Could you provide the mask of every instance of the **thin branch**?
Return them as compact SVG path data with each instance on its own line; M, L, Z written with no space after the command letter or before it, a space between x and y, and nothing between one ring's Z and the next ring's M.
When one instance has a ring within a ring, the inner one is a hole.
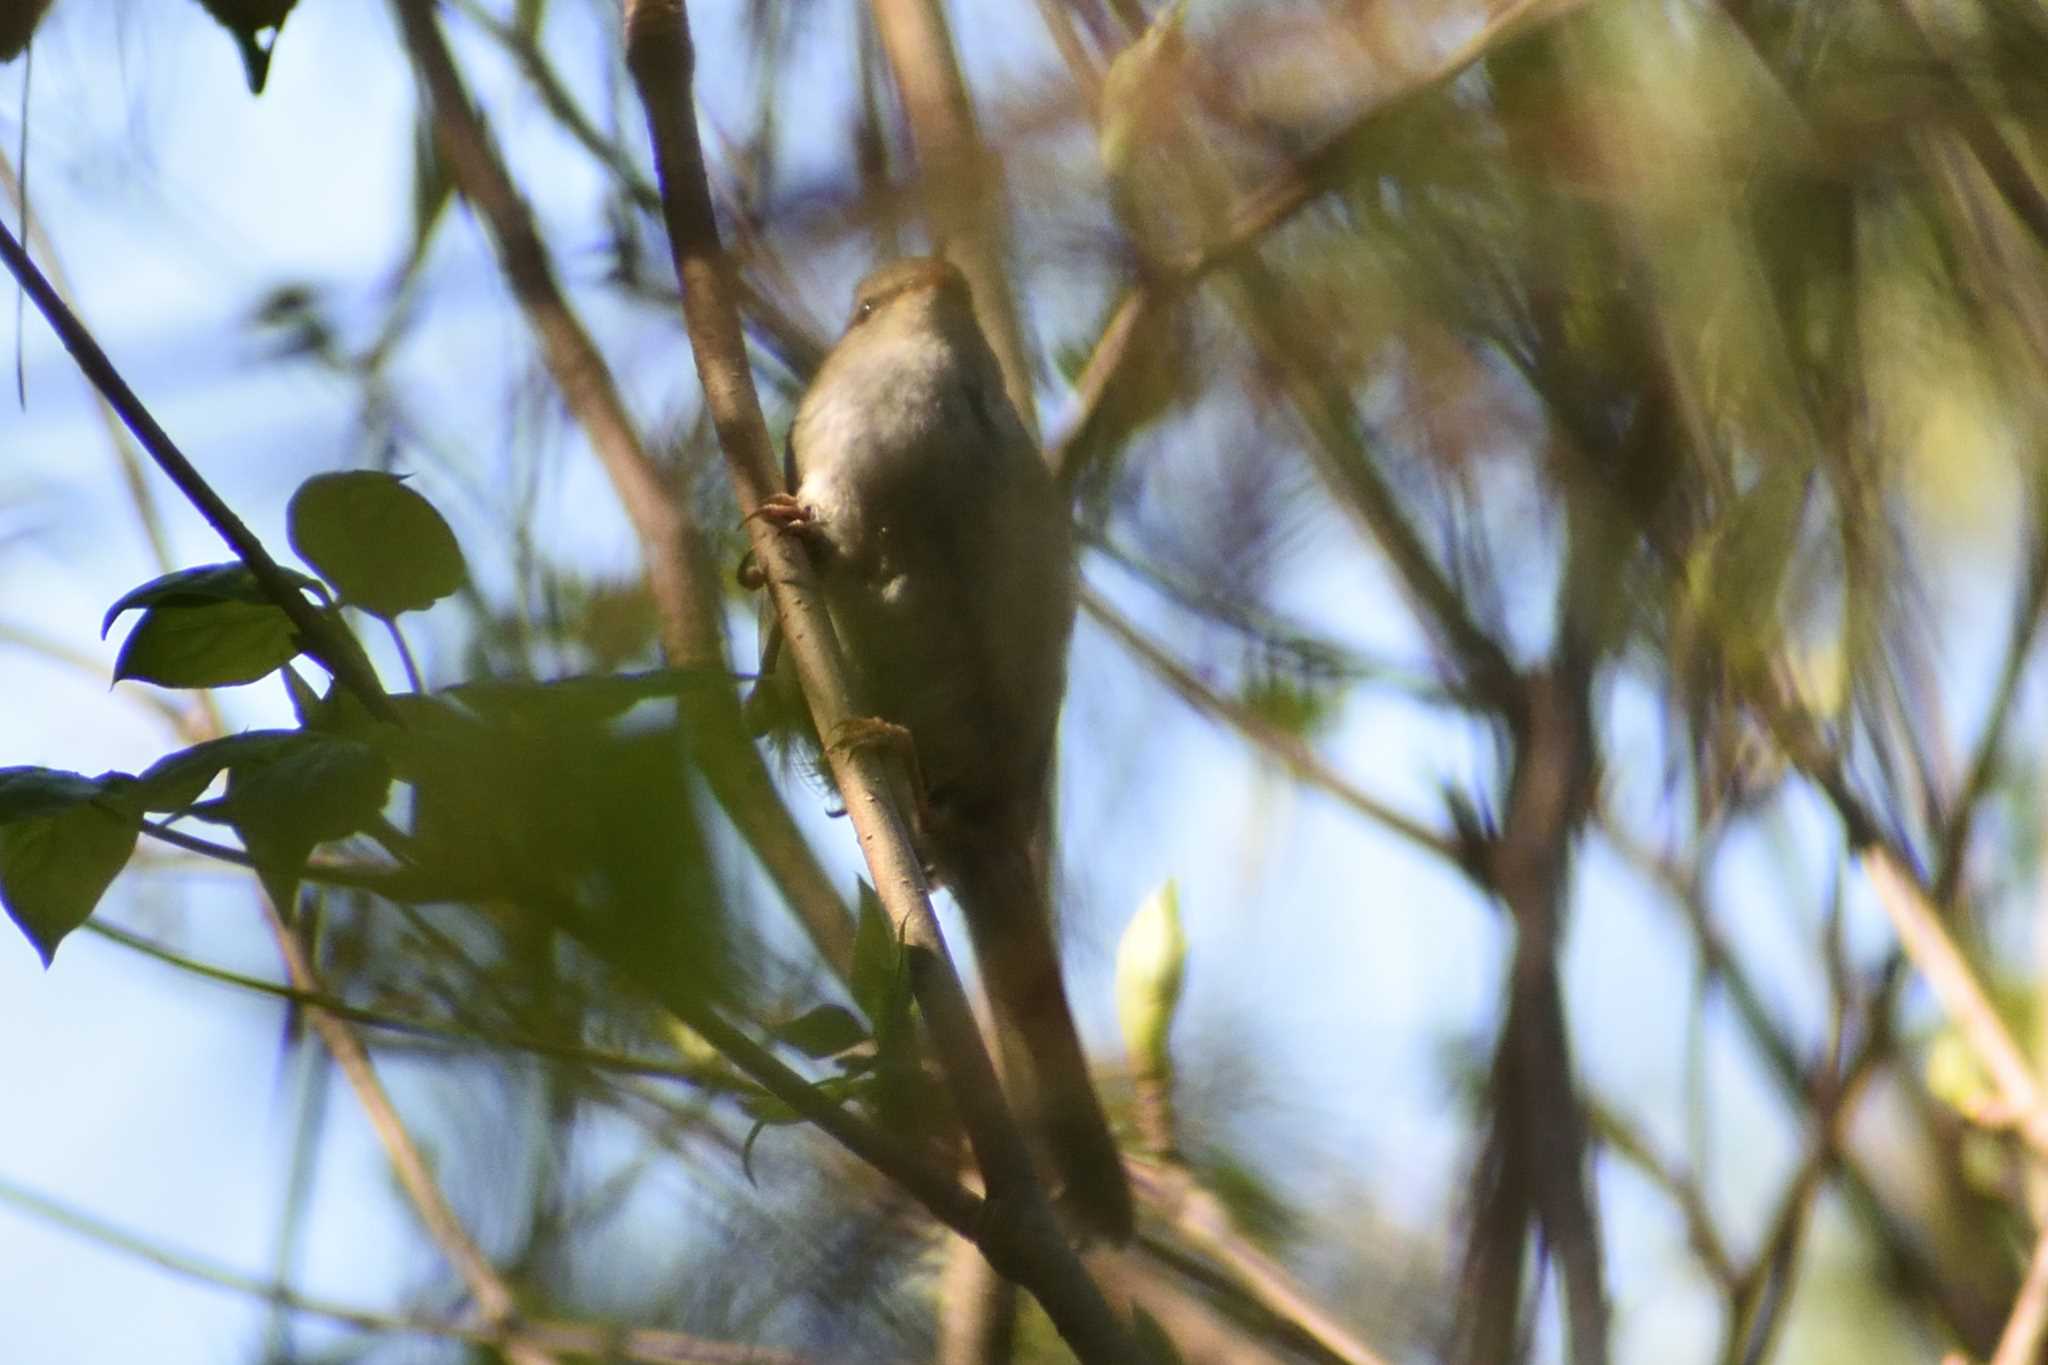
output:
M1216 693L1096 592L1084 585L1080 599L1085 612L1192 708L1231 727L1281 765L1298 781L1324 792L1422 850L1462 867L1465 855L1455 837L1435 830L1361 790L1337 773L1300 738L1269 723L1246 706Z
M2037 1154L2048 1155L2048 1113L2036 1072L1996 1009L1977 976L1943 926L1942 917L1915 876L1889 846L1875 842L1862 850L1858 858L1909 959L1927 980L1944 1010L1984 1067L2016 1129Z
M394 0L409 50L431 102L436 140L462 193L487 225L504 271L565 402L586 433L636 531L669 662L679 667L723 667L722 602L704 536L684 501L647 453L602 356L560 290L546 247L468 96L427 0ZM759 753L747 739L736 696L727 689L695 696L698 740L707 750L703 768L712 790L776 883L827 965L844 979L852 968L853 920L775 789Z
M826 756L863 848L880 899L904 945L911 981L991 1198L1005 1215L975 1228L975 1239L993 1266L1033 1292L1083 1361L1127 1361L1136 1358L1127 1332L1069 1248L1037 1179L1020 1129L1004 1102L995 1072L933 914L920 862L893 796L898 775L876 746L827 744ZM664 211L698 373L743 510L750 513L777 488L776 461L752 383L734 297L731 267L720 246L691 99L695 57L682 0L643 0L628 5L625 18L627 63L645 106L663 193ZM785 640L821 735L835 736L853 714L844 665L805 553L760 518L749 518L751 545L769 584Z
M2032 1365L2039 1360L2043 1340L2048 1337L2048 1231L2044 1231L2035 1244L2024 1279L1990 1365Z
M1224 1202L1199 1185L1185 1167L1128 1161L1127 1169L1151 1212L1167 1220L1183 1241L1225 1266L1232 1278L1259 1306L1300 1331L1336 1359L1351 1365L1386 1365L1386 1358L1372 1349L1312 1297L1288 1271L1241 1236Z
M1705 974L1723 990L1781 1092L1796 1105L1810 1105L1814 1099L1808 1071L1791 1042L1764 1003L1762 994L1715 928L1697 876L1641 842L1608 810L1602 814L1603 831L1612 849L1664 891L1671 905L1684 916ZM1927 1297L1958 1337L1988 1336L1995 1325L1985 1325L1977 1303L1943 1277L1942 1267L1886 1204L1880 1189L1851 1151L1838 1147L1833 1154L1832 1173L1849 1207L1864 1221L1892 1264L1897 1279Z
M1586 1098L1589 1121L1602 1146L1634 1167L1671 1199L1686 1225L1688 1240L1710 1276L1723 1290L1732 1290L1741 1276L1720 1234L1700 1183L1691 1173L1681 1170L1657 1152L1646 1135L1617 1108L1590 1092Z
M184 1278L263 1300L292 1312L304 1313L371 1332L417 1335L461 1341L515 1355L522 1350L667 1365L801 1365L805 1358L788 1352L708 1340L675 1331L553 1319L489 1325L452 1323L416 1315L378 1312L299 1293L285 1285L250 1276L203 1257L158 1243L68 1204L0 1178L0 1203Z
M497 1329L513 1323L519 1307L509 1287L471 1237L443 1193L430 1168L402 1121L362 1042L340 1016L317 1006L310 1006L305 1015L357 1097L402 1189L427 1231L466 1286L486 1324ZM261 897L266 920L282 954L294 989L311 994L324 992L297 930L283 919L266 888ZM514 1365L553 1365L554 1357L550 1351L513 1339L504 1350Z
M95 918L86 922L86 930L157 961L216 984L323 1011L352 1024L419 1037L439 1039L456 1045L486 1048L548 1058L597 1072L680 1082L713 1093L755 1093L722 1068L695 1066L554 1041L524 1033L398 1014L356 1006L326 990L306 990L253 977L192 958L135 933Z
M2017 600L1992 702L1959 791L1955 793L1941 831L1936 872L1930 894L1937 905L1952 903L1962 876L1975 815L1996 774L2007 729L2048 600L2048 544L2036 544L2029 557L2026 579Z
M82 371L166 475L250 571L267 596L284 611L298 632L304 648L361 698L365 706L378 718L396 721L396 714L359 643L330 615L315 608L289 579L257 538L205 480L127 384L94 338L67 306L5 225L0 223L0 257L57 334Z

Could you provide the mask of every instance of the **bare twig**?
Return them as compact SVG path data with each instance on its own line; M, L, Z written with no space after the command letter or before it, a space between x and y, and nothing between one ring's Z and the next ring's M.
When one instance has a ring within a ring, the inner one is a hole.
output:
M1942 917L1915 876L1888 845L1874 843L1861 851L1859 860L1908 957L1928 981L1940 1003L1987 1072L2004 1109L2011 1115L2016 1129L2037 1153L2048 1154L2048 1108L2044 1108L2041 1086L2032 1065L1998 1013L1977 976L1943 926Z
M975 1239L993 1266L1035 1293L1061 1333L1085 1361L1125 1361L1136 1357L1126 1332L1067 1245L1034 1173L1020 1130L1003 1100L994 1070L933 915L921 867L891 793L897 789L888 757L871 746L827 745L826 754L874 877L878 894L905 948L911 979L987 1188L1006 1216L977 1226ZM691 100L694 56L681 0L644 0L628 5L625 21L627 62L646 109L663 193L664 208L696 364L743 510L750 512L778 487L773 452L749 372L727 259L720 247ZM758 517L748 522L754 552L768 582L784 635L820 734L833 735L853 713L842 660L807 559L798 547Z
M1429 70L1377 94L1369 106L1294 165L1238 200L1222 233L1178 261L1171 261L1156 281L1129 290L1119 302L1076 381L1076 405L1067 423L1047 447L1051 466L1069 482L1077 475L1095 415L1128 360L1131 340L1144 334L1149 312L1171 307L1177 298L1211 272L1241 257L1328 189L1344 181L1358 143L1382 119L1407 106L1412 99L1450 83L1489 52L1531 23L1553 20L1578 8L1582 0L1511 0L1490 17L1473 36Z
M1683 1219L1694 1251L1718 1286L1728 1291L1741 1276L1717 1228L1700 1182L1689 1172L1681 1169L1657 1152L1646 1134L1615 1106L1589 1093L1587 1100L1589 1122L1605 1147L1635 1168L1670 1198Z
M370 1332L416 1335L465 1342L513 1355L520 1350L625 1360L653 1365L801 1365L804 1358L791 1353L700 1338L683 1332L554 1319L479 1325L447 1322L421 1316L382 1313L299 1293L287 1286L250 1276L196 1255L156 1243L88 1212L0 1179L0 1202L176 1275L264 1300L292 1312L307 1314Z
M1361 790L1337 773L1303 741L1262 719L1248 708L1215 692L1091 588L1083 587L1082 604L1086 613L1191 707L1230 726L1285 768L1296 780L1321 791L1425 851L1457 865L1464 854L1454 837L1433 829Z
M1333 1357L1350 1365L1385 1365L1385 1358L1359 1339L1356 1334L1315 1301L1291 1274L1242 1236L1222 1201L1203 1188L1184 1167L1133 1161L1126 1165L1149 1210L1166 1219L1185 1243L1218 1261L1258 1304L1284 1322L1294 1325Z
M177 969L215 983L321 1011L354 1025L448 1042L459 1046L480 1047L547 1058L597 1072L679 1082L709 1092L737 1092L745 1089L727 1069L666 1061L558 1042L533 1035L470 1024L427 1019L356 1006L327 991L302 989L239 973L183 955L149 939L95 918L85 925L86 930Z
M2028 1365L2039 1360L2042 1341L2048 1336L2048 1231L2044 1231L2035 1244L2021 1288L1990 1365Z
M342 1018L316 1005L306 1008L307 1021L320 1038L357 1097L399 1183L427 1231L467 1287L487 1326L504 1328L515 1320L519 1308L510 1288L468 1234L398 1114L362 1042ZM298 933L263 894L265 917L282 955L294 988L309 995L325 993ZM518 1365L552 1365L551 1352L515 1339L508 1341L505 1354Z

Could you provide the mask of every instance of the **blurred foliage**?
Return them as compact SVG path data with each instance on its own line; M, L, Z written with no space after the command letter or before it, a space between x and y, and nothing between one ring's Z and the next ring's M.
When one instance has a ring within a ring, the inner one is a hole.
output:
M1996 1348L2040 1225L2038 1173L1961 1036L1936 1023L1865 898L1824 881L1873 840L1914 868L2023 1036L2034 1030L2042 806L2035 632L2048 589L2048 101L2048 11L2019 0L1726 0L1391 4L1051 1L951 15L1027 44L968 80L1007 211L1009 287L1022 304L1048 431L1106 606L1157 623L1211 715L1359 815L1359 850L1396 791L1413 855L1495 908L1506 970L1442 1071L1476 1164L1442 1208L1343 1153L1344 1221L1317 1216L1321 1183L1258 1103L1268 1069L1249 1030L1146 1032L1149 1072L1172 1077L1177 1147L1244 1239L1390 1359L1850 1360ZM406 156L414 183L373 210L399 249L381 282L280 281L248 310L271 365L319 375L355 400L343 468L310 472L289 512L309 603L341 620L396 618L437 645L391 726L307 680L291 621L239 565L171 566L108 613L139 612L112 675L173 688L287 687L300 728L200 735L140 775L0 768L0 898L46 960L102 896L141 831L254 863L285 903L317 903L324 989L391 1022L375 1042L448 1080L435 1155L533 1315L592 1315L855 1360L929 1355L941 1242L906 1198L807 1129L675 1016L712 1009L919 1152L959 1158L885 921L862 899L848 981L804 951L716 798L740 736L723 667L658 669L664 605L645 579L545 540L561 490L591 454L508 289L492 324L522 343L461 356L461 384L501 395L502 432L452 434L410 367L457 299L445 263L485 249L440 229L461 191L424 102ZM691 7L718 67L706 137L770 422L784 420L855 272L917 242L920 130L868 11L752 0ZM465 0L444 15L498 125L544 122L582 164L580 218L549 199L554 263L636 397L652 462L739 624L737 517L709 425L680 366L667 252L607 5ZM1642 883L1627 908L1693 957L1692 1043L1637 1093L1609 1094L1583 973L1558 970L1586 906L1585 845L1619 854ZM1330 1348L1248 1303L1243 1267L1185 1249L1170 1270L1246 1344L1242 1357L1195 1355L1171 1313L1146 1319L1188 1358L1330 1359ZM1711 1120L1713 1077L1746 1068L1770 1113L1733 1134ZM1298 906L1187 886L1281 935ZM1670 1304L1712 1304L1712 1341L1649 1327ZM1386 763L1354 742L1361 721L1427 736ZM467 504L434 509L397 472L429 468ZM1675 1263L1617 1265L1652 1221ZM467 1123L520 1150L497 1165L463 1146ZM1222 972L1189 915L1187 975ZM207 4L254 51L261 16ZM1084 755L1081 779L1108 785L1120 756ZM1129 734L1138 777L1174 758ZM421 1288L420 1304L455 1311L452 1279ZM1134 1129L1147 1095L1105 1086ZM1349 1017L1304 1047L1351 1048ZM1038 1322L1018 1358L1057 1358Z

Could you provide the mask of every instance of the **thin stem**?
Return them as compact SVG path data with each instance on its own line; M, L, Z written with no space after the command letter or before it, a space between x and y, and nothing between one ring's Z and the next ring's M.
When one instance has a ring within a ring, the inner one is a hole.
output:
M469 1234L442 1191L422 1153L412 1139L360 1039L340 1015L319 1006L309 1006L305 1015L355 1094L397 1180L428 1233L464 1283L486 1323L495 1328L512 1324L519 1308L511 1290ZM261 898L267 923L283 957L294 988L309 993L325 993L297 930L283 919L267 888ZM513 1339L504 1350L514 1365L554 1365L555 1356L546 1349Z
M287 1309L373 1332L417 1335L460 1341L504 1351L508 1355L529 1351L644 1362L650 1365L802 1365L804 1357L763 1348L702 1339L682 1332L555 1319L493 1325L450 1323L420 1316L383 1313L304 1294L283 1285L239 1272L204 1257L159 1243L76 1207L0 1178L0 1202L180 1277L257 1298Z
M2042 1341L2048 1336L2048 1231L2044 1231L2035 1244L2024 1279L1990 1365L2030 1365L2039 1360Z
M1228 725L1284 767L1297 780L1327 794L1422 850L1460 866L1464 855L1457 841L1362 791L1334 771L1304 741L1266 721L1244 705L1216 693L1092 589L1084 586L1081 596L1083 610L1192 708Z
M716 1093L752 1093L724 1069L680 1064L548 1040L526 1034L406 1016L355 1006L327 991L302 989L250 976L186 956L138 934L95 918L86 922L86 930L160 962L216 984L323 1011L348 1022L375 1029L546 1058L605 1073L674 1081Z
M416 694L424 693L426 689L416 660L395 617L381 618L399 654L410 689Z

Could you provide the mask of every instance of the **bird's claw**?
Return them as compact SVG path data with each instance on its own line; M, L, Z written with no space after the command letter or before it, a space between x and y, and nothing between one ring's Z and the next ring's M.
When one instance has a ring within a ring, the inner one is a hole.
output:
M812 509L793 495L786 493L775 493L765 498L743 518L743 522L760 519L781 530L792 531L815 526L817 518Z
M918 757L912 733L902 725L873 716L853 716L840 721L827 739L826 748L834 753L849 754L862 747L881 747L893 752L901 759L909 781L914 827L921 831L928 826L930 818L929 794Z

